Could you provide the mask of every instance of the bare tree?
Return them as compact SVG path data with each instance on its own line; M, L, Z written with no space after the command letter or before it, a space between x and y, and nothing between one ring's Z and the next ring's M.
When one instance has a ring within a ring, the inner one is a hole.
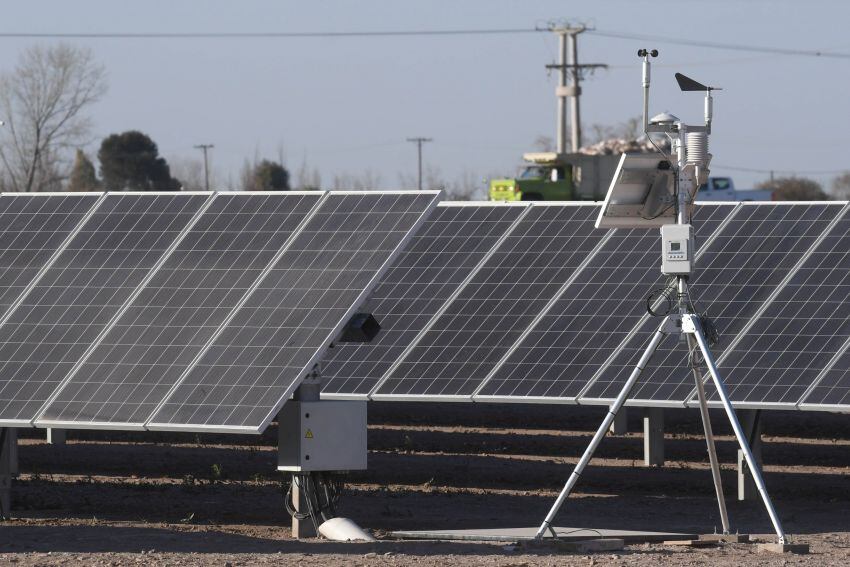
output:
M106 90L105 69L95 62L90 50L66 44L48 46L34 46L24 51L15 69L0 78L0 110L8 124L0 133L0 157L7 168L6 186L13 191L32 191L53 189L64 176L69 166L70 150L85 144L90 130L90 120L82 113L86 108L101 98Z
M781 201L798 201L821 200L828 200L829 196L824 191L821 185L816 181L810 179L794 176L788 177L780 177L770 180L766 180L761 182L756 185L756 189L768 189L773 191L773 199Z
M321 176L317 168L308 166L306 156L302 161L296 174L296 188L299 190L316 190L321 188Z
M847 171L833 178L831 185L831 191L830 191L834 198L843 200L850 199L850 171Z
M173 177L181 181L183 190L201 191L205 190L204 164L202 160L191 158L173 158L168 160ZM216 183L214 171L210 171L210 187L216 187Z
M346 172L334 175L332 185L332 189L339 190L371 190L380 188L382 181L380 174L368 168L359 175L353 175Z

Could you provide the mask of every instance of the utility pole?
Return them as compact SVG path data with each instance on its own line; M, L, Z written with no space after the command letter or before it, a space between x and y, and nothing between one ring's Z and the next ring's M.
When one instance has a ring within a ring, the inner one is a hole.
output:
M584 77L584 70L592 71L598 68L607 68L606 64L578 64L577 35L589 29L584 25L550 25L549 30L559 35L559 63L546 65L547 69L557 69L559 73L559 80L556 89L556 96L558 100L557 135L557 153L566 153L567 139L567 98L570 98L571 152L577 152L581 146L581 132L579 99L581 92L580 84Z
M424 143L434 141L430 138L420 137L415 137L411 138L406 138L408 142L417 143L418 161L418 190L422 191L422 147Z
M209 192L209 180L208 157L208 150L214 148L214 144L201 144L193 146L195 149L199 149L203 151L204 161L205 190Z

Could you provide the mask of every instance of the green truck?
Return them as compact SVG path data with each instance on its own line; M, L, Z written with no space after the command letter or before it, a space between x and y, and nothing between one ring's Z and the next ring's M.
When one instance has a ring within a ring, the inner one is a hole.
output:
M596 155L577 153L537 152L523 154L525 163L518 178L490 180L489 191L490 200L499 201L522 201L549 200L562 201L585 200L603 200L620 158L620 154Z

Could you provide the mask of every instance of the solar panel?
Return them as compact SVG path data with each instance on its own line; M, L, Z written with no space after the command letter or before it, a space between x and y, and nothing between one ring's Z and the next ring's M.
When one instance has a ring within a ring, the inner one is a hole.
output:
M0 422L27 422L35 417L37 412L135 289L208 197L204 195L181 194L126 194L107 195L0 329Z
M118 425L141 428L205 345L322 197L322 193L270 192L257 193L218 193L146 285L109 330L38 419L40 426L64 422L111 427Z
M661 286L659 237L657 231L641 229L631 230L619 229L614 232L554 304L479 392L475 399L528 398L547 398L574 399L618 348L645 312L645 303L641 300L650 291ZM707 205L697 208L694 221L698 239L707 238L731 211L732 207Z
M794 406L850 338L850 266L850 216L845 212L761 315L725 357L723 366L732 399L746 403L753 402ZM846 385L832 379L839 375L840 371L817 387L816 402L845 403Z
M100 198L100 194L72 193L61 195L30 193L6 193L0 199L0 315L4 314L22 294Z
M744 203L700 256L691 285L692 293L714 322L721 336L721 342L712 349L718 359L725 349L796 263L808 250L842 207L833 205L796 206L791 204L766 204ZM678 336L670 336L661 343L631 395L631 400L651 402L653 406L666 403L680 406L694 393L693 378L687 362L687 349L680 344ZM616 397L660 322L657 317L647 321L622 349L622 353L605 369L581 397L583 403L596 401L604 403ZM727 383L734 378L723 373Z
M804 397L799 406L803 410L811 409L847 412L850 407L850 352L844 344L844 349L833 363L824 373L820 381L814 384L809 394ZM846 308L842 311L846 313Z
M493 254L481 267L460 293L377 389L372 397L469 397L535 318L556 295L602 239L606 231L594 230L593 223L599 208L592 206L554 204L544 205L535 203Z
M509 206L497 203L463 206L456 202L440 203L384 276L359 311L373 313L383 329L370 343L338 343L329 351L322 363L322 373L324 380L323 397L345 397L366 396L451 296L457 293L462 284L528 207L528 202Z
M419 226L435 204L438 192L332 192L254 291L164 403L148 425L150 429L239 431L258 432L265 428L279 409L310 371L351 314L405 243L410 232Z

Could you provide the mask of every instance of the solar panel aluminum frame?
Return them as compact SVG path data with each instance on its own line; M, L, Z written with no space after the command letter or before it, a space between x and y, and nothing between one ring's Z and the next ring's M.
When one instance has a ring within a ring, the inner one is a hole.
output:
M42 406L31 423L32 427L66 429L92 429L144 431L144 423L116 423L92 421L72 421L45 419L40 419L50 405L55 401L95 350L100 344L167 261L183 240L213 203L218 193L213 191L179 191L185 195L207 195L207 199L164 252L138 285L114 314L106 325ZM132 195L158 195L171 196L178 192L111 192L111 194ZM109 194L105 192L104 197Z
M383 276L392 263L432 212L442 194L442 190L429 190L419 191L411 190L367 191L333 190L325 193L326 196L335 195L351 195L370 194L393 195L405 194L433 196L429 206L388 256L334 328L323 346L317 350L305 366L305 373L319 363L326 353L330 342L338 336L342 329ZM175 425L164 423L152 422L153 418L168 400L170 396L188 375L187 371L175 385L159 406L155 409L145 426L148 431L223 433L261 434L269 425L286 402L290 399L304 379L293 382L281 398L282 402L266 415L259 427L245 426L221 426L202 424ZM304 221L268 267L273 267L306 225ZM189 370L194 366L217 338L214 336L207 344L200 357L196 358ZM323 200L314 207L309 218L322 207ZM261 283L265 276L261 274L256 283ZM246 294L246 299L253 293L253 289ZM228 323L224 322L219 329L224 329ZM230 315L236 314L238 307Z
M485 201L481 202L471 201L441 201L437 204L437 208L480 207L512 207L531 208L532 202L528 201ZM349 401L366 401L370 400L370 392L361 394L347 393L321 393L321 399L326 400ZM445 308L454 296L454 292L450 297L438 310L440 313ZM489 257L490 253L494 250L501 239L498 239L484 257ZM513 228L523 215L522 215L512 223L509 230ZM466 279L459 285L456 291L459 291L466 283ZM479 266L476 266L470 274L476 272ZM432 322L429 320L425 327ZM418 339L418 333L414 340ZM379 382L383 381L383 376ZM372 391L376 389L377 385Z
M99 196L87 213L83 216L75 227L71 230L63 241L51 255L45 264L28 284L18 297L0 317L0 329L4 325L41 279L46 272L55 262L58 257L105 200L106 193L100 192L81 192L77 195ZM0 427L27 428L33 427L31 421L23 419L6 419L0 421ZM24 193L2 192L0 198L10 198L16 196L32 196L34 193ZM68 192L44 192L35 194L43 197L60 196L67 196Z
M639 320L616 348L611 353L605 361L594 373L592 377L576 396L566 397L542 396L489 396L475 395L473 401L488 403L517 403L540 404L589 405L595 406L600 405L609 406L613 400L603 399L583 398L582 394L590 388L595 381L602 373L615 359L625 345L632 339L634 335L645 323L649 316L647 315ZM720 201L696 202L696 206L731 206L735 207L717 228L705 241L697 253L696 260L698 260L701 254L714 239L725 225L736 215L739 209L740 202ZM657 402L649 400L631 400L626 402L626 406L647 407L661 407L680 408L685 407L684 401L663 401ZM498 368L491 373L491 378L496 372ZM568 290L564 290L559 296L560 297ZM637 296L634 301L640 301ZM631 230L625 228L619 230ZM487 384L481 385L481 389ZM519 342L513 346L518 346Z
M369 399L376 401L394 401L403 402L407 401L460 402L472 402L476 401L473 397L478 388L472 393L468 395L426 395L404 394L382 394L376 393L389 378L391 374L399 363L403 362L407 355L413 349L408 349L404 356L399 358L396 365L389 369L369 394ZM473 278L499 248L504 240L509 236L524 217L524 215L515 221L510 230L506 232L494 247L490 250L488 254L470 274L463 286L459 287L459 292L466 288ZM531 201L528 210L537 207L562 207L566 206L599 207L599 203L594 201ZM424 335L439 318L443 314L439 312L417 336L412 345L415 346ZM454 296L451 300L447 301L443 308L448 307L458 296ZM534 317L523 332L524 333L536 319ZM510 349L516 345L512 344Z
M844 215L850 213L850 201L791 201L763 202L753 201L740 203L744 206L777 205L795 206L800 205L843 205L843 207L810 246L752 316L749 323L737 334L721 356L717 357L716 364L721 367L724 361L741 340L749 331L757 320L765 313L767 309L808 259L823 240ZM734 406L739 409L792 410L803 409L802 402L818 382L823 379L827 371L839 360L837 355L830 362L819 374L797 402L771 402L733 401ZM683 404L687 408L699 408L699 403L695 386ZM722 401L706 399L708 408L723 408ZM734 374L732 370L720 368L727 375ZM823 411L835 411L832 409L815 407ZM704 377L704 382L710 381L710 377ZM845 349L850 342L849 337L845 345Z

